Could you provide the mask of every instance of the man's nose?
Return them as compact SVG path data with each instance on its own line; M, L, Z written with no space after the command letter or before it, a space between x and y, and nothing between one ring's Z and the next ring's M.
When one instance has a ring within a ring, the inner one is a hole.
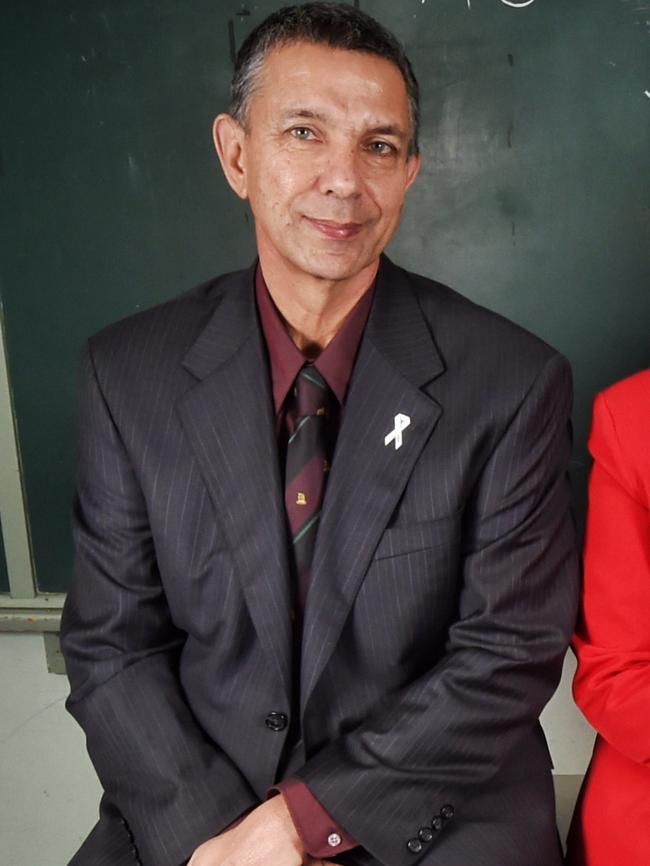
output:
M362 185L362 169L360 155L356 147L342 146L330 149L322 166L319 175L319 189L322 194L327 194L342 198L349 198L359 195Z

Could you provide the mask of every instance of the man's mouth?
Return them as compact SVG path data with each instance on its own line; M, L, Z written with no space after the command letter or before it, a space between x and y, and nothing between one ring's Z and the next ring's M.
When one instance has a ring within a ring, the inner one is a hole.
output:
M321 219L306 217L307 221L317 230L326 237L338 240L346 240L356 236L361 230L364 224L353 222L340 222L332 220Z

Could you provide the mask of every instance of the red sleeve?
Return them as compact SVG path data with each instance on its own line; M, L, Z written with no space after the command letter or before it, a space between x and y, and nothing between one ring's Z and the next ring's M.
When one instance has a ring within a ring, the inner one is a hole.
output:
M275 785L269 792L281 792L297 831L308 854L315 859L327 859L356 847L358 843L337 823L302 781L289 778Z
M578 668L573 687L575 699L589 721L612 746L632 760L648 763L650 759L650 620L650 513L634 469L645 453L641 434L637 450L626 448L631 432L611 414L606 398L602 394L596 399L590 447L595 460L591 473L584 559L584 585L580 620L573 642L578 661ZM637 431L647 438L650 427ZM619 433L626 436L622 444Z

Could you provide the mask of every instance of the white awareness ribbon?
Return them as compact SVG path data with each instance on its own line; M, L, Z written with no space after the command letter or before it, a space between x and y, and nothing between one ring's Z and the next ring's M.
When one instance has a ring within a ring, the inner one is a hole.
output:
M394 429L384 438L385 446L388 446L391 442L395 441L395 450L397 450L403 445L403 431L410 425L411 421L409 416L400 413L394 416Z

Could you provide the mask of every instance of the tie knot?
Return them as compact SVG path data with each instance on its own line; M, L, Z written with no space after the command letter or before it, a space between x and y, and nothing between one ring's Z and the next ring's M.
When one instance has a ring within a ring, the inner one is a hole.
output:
M326 415L329 405L332 392L317 368L311 364L305 364L300 370L294 382L294 394L296 402L296 411L297 417L301 417L313 415Z

